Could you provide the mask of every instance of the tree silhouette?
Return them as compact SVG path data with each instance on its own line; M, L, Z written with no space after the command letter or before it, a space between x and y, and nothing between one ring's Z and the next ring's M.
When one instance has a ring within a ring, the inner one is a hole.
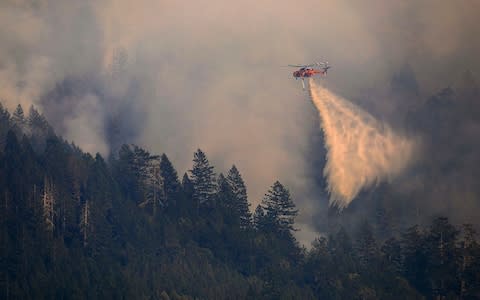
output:
M265 212L265 218L268 225L267 225L270 230L284 232L289 232L295 231L294 224L295 217L297 216L298 212L291 198L288 190L278 181L276 181L269 190L262 201L262 207Z
M191 175L191 181L193 185L194 191L193 196L199 207L204 206L211 207L213 204L213 197L215 193L216 189L215 174L213 170L213 166L211 166L205 154L199 148L194 154L193 167L190 171Z
M240 174L235 165L233 165L229 171L226 178L232 192L234 199L234 209L238 212L240 226L243 230L251 227L252 218L251 214L249 210L249 205L247 196L247 192L245 184Z

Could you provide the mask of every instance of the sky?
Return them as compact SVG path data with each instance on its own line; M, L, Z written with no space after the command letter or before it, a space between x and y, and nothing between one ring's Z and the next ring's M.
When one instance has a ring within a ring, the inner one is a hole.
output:
M313 184L309 172L309 152L312 126L318 123L318 114L312 114L313 107L286 65L328 60L333 67L322 84L341 96L359 102L373 94L365 105L373 108L373 115L387 121L395 117L398 100L382 98L394 73L407 64L414 70L422 94L428 94L441 87L450 85L466 69L479 71L480 32L476 12L480 11L480 2L463 0L387 1L372 0L302 1L207 1L109 0L101 1L5 0L0 3L0 99L10 110L20 103L25 107L34 104L47 116L58 133L90 152L108 155L117 142L136 143L154 153L167 153L180 174L190 169L194 150L203 149L218 172L226 172L232 164L236 164L246 181L251 203L258 204L270 185L278 179L291 189L293 197L299 196L300 218L306 224L319 202L306 196Z

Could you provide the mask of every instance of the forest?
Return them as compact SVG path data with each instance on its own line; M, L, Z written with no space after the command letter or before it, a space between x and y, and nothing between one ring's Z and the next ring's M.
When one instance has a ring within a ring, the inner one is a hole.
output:
M11 113L0 105L0 299L478 299L480 295L480 246L474 226L470 224L454 225L444 216L433 218L429 224L379 232L376 219L362 219L355 228L345 228L340 224L319 235L309 248L299 244L295 237L298 210L288 188L277 181L267 188L260 205L253 209L247 196L247 188L239 170L233 165L226 174L217 174L204 152L199 149L194 153L191 171L179 175L166 154L153 154L135 145L125 145L107 158L83 152L80 148L56 135L46 118L32 106L27 114L20 105Z

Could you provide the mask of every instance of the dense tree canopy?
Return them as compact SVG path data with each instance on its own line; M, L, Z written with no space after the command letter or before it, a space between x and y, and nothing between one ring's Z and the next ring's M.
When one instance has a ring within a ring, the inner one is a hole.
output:
M182 299L476 299L480 296L480 248L474 226L467 224L457 227L442 217L434 219L429 227L414 226L397 233L389 231L378 234L375 228L383 219L363 221L353 231L337 226L318 237L309 249L301 248L295 238L295 221L298 211L288 189L276 180L251 216L245 183L235 165L224 175L216 176L204 152L196 150L190 175L185 173L180 181L176 170L166 155L154 155L136 145L125 145L107 161L98 154L93 157L54 135L44 117L32 108L28 117L22 116L24 110L19 106L12 116L0 105L0 299L59 299L66 298L109 299L113 298Z

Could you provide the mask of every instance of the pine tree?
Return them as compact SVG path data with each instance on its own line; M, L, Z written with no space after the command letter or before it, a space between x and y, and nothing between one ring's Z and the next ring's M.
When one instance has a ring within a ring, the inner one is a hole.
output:
M167 205L175 204L177 200L180 189L180 184L177 173L167 156L163 154L160 159L160 175L162 179L163 183L163 194Z
M182 189L183 189L185 194L192 196L193 196L193 185L187 173L184 173L183 177L182 178Z
M42 119L41 115L40 114L35 108L32 104L29 109L29 111L27 119L27 123L31 126L39 125L41 124L36 122L40 122Z
M224 175L220 173L217 180L217 189L215 197L215 209L210 211L208 219L212 224L215 223L217 229L223 228L227 231L224 232L231 232L226 235L234 235L233 231L234 232L240 228L240 219L235 208L235 200L231 189Z
M216 190L215 174L213 170L213 166L211 166L205 154L199 148L194 154L193 167L190 171L191 175L191 180L193 184L194 190L194 194L193 196L199 207L204 205L209 206L213 205L212 201Z
M24 127L26 123L26 121L23 109L21 105L19 103L18 105L14 112L12 116L12 120L14 124L18 126L20 129L24 129Z
M217 200L219 205L226 209L229 216L238 219L235 221L239 221L238 213L235 206L236 202L235 201L233 192L228 182L223 173L220 173L217 180Z
M22 153L23 151L16 135L13 130L9 130L7 134L6 143L4 151L4 173L1 177L5 180L6 185L5 189L11 193L11 198L14 202L16 212L25 206L25 193L24 180L25 176L23 172L27 171ZM13 203L9 204L13 206Z
M0 151L4 151L3 150L5 146L7 134L10 129L11 125L11 119L10 114L7 109L6 110L0 102Z
M139 195L137 180L133 163L134 159L134 153L129 145L123 144L118 152L118 159L115 163L115 174L120 186L123 190L126 196L131 200L138 202Z
M144 162L145 164L142 168L143 172L145 172L140 175L144 178L141 178L141 187L144 192L144 201L139 205L143 207L147 204L151 207L153 214L155 216L160 208L165 208L168 204L165 199L164 186L163 178L161 177L160 164L157 156L152 156L148 155Z
M80 229L81 234L82 232L83 246L87 246L89 237L90 223L90 207L88 199L87 199L83 205L80 218L80 223L79 225Z
M120 185L131 199L135 201L142 208L148 207L155 213L159 205L163 206L163 182L160 174L159 157L151 154L140 147L133 145L123 145L119 151L119 158L115 165L116 172Z
M227 181L224 175L220 173L217 180L216 206L221 214L223 218L223 222L229 226L229 229L234 228L239 228L240 219L237 211L235 205L236 204L234 196L230 186Z
M291 198L288 190L277 180L272 186L265 196L262 202L262 207L265 211L266 221L273 231L277 230L281 232L288 232L295 231L294 224L294 220L298 212Z
M133 184L135 192L134 196L136 199L139 206L143 208L148 208L155 216L160 207L165 207L163 189L163 181L160 172L160 164L159 157L155 155L152 155L147 151L135 145L133 145L126 149L122 147L120 155L120 159L127 161L125 163L129 180Z
M20 137L24 134L25 134L29 135L29 131L27 125L27 121L22 107L19 103L13 114L12 115L12 119L11 117L13 127L12 127L18 137Z
M39 113L32 105L30 108L28 117L26 121L27 126L29 129L30 136L32 145L37 152L42 152L44 149L46 144L46 140L50 137L54 135L54 131L50 126L44 116Z
M234 164L229 171L226 179L229 185L233 195L234 199L234 208L237 212L239 217L240 228L246 229L251 227L251 219L252 217L249 208L250 204L248 203L247 192L245 184L240 174L235 165Z
M86 184L85 198L88 199L88 230L90 237L87 236L88 246L93 251L92 255L99 255L110 249L114 241L112 238L112 225L111 218L113 211L113 202L115 198L114 189L115 186L107 165L101 156L98 152L89 170L90 175Z
M194 187L187 173L184 173L182 180L181 189L182 187L181 199L181 203L177 206L179 206L179 210L181 215L191 215L194 213L198 212L195 208L196 208L193 197L194 191Z
M265 213L261 205L257 205L253 215L253 224L255 229L258 230L264 230L265 222Z
M9 122L10 120L10 114L6 108L0 103L0 121L3 122Z
M56 207L56 203L55 190L53 183L45 176L44 182L44 186L42 199L43 205L43 211L45 223L48 231L52 232L55 228Z

